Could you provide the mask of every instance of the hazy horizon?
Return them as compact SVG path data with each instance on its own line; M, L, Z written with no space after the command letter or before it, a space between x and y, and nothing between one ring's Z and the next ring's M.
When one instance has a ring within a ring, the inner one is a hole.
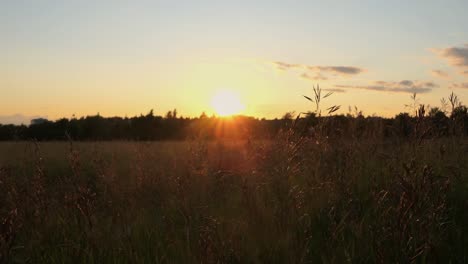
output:
M0 67L0 86L1 92L0 123L25 120L35 117L57 118L100 114L104 116L135 116L153 109L159 116L176 107L181 115L194 117L205 111L209 115L220 112L212 102L219 90L229 90L236 94L239 109L231 112L262 118L280 117L288 111L304 112L313 108L301 95L311 95L313 84L335 93L324 105L342 105L341 113L346 113L349 106L356 106L367 115L392 116L405 110L404 105L410 102L410 94L416 92L422 103L438 106L441 98L454 91L464 103L468 100L468 15L468 1L363 1L357 2L345 1L295 1L291 3L280 1L195 1L64 1L0 1L0 55L4 62ZM225 104L230 98L222 98L220 105Z

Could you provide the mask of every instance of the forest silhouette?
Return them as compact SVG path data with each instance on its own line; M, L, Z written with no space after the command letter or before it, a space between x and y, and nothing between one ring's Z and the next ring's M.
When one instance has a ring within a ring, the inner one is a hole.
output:
M53 121L42 119L33 119L30 125L0 125L0 140L37 140L42 141L55 140L184 140L196 138L211 139L221 138L234 139L273 139L280 130L289 129L301 130L306 135L308 129L320 122L326 135L332 137L336 136L343 137L350 135L361 137L390 138L395 137L406 138L422 132L423 136L440 137L454 135L468 135L468 108L464 105L452 94L456 102L446 103L445 107L430 107L420 104L409 105L410 111L401 113L392 118L386 118L374 116L364 116L357 108L349 110L347 114L330 115L324 116L316 112L310 112L296 115L292 112L284 114L283 118L269 119L261 119L242 115L227 117L208 116L204 113L195 118L189 118L178 116L177 110L170 111L164 116L155 115L153 109L146 114L129 118L115 117L104 117L97 115L71 119L63 118Z

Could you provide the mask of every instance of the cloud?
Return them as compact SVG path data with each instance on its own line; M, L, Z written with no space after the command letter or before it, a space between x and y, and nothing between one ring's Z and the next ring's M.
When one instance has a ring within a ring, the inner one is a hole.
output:
M400 81L399 84L402 86L412 86L414 85L413 81L407 80L402 80L404 81Z
M430 92L434 88L438 87L438 85L432 82L425 81L421 81L401 80L403 81L396 82L376 81L370 84L366 85L336 85L334 86L340 89L358 89L378 91L386 92L401 93L426 93Z
M299 64L289 63L280 61L276 61L272 64L276 67L274 68L284 71L294 71L299 74L300 77L309 80L326 80L332 77L347 77L360 74L366 71L365 69L353 66L325 66L313 65Z
M442 79L449 78L449 74L447 72L440 70L433 70L432 69L431 74L434 76L438 78L444 78Z
M346 91L345 89L335 88L324 88L326 89L321 89L324 91L338 93L345 93Z
M299 64L292 64L284 62L278 61L272 63L275 64L278 70L279 69L285 71L294 68L299 68L303 66Z
M0 116L0 124L6 125L9 124L21 125L22 124L29 125L31 120L33 119L40 118L45 118L47 117L37 116L27 116L20 114L15 114L13 115L6 115Z
M335 73L333 74L353 75L359 74L365 71L365 70L357 67L349 66L307 66L308 69L312 71L326 72Z
M440 57L444 59L451 65L456 68L460 69L462 74L468 75L468 44L466 44L462 47L450 47L442 49L431 49L432 51Z
M452 83L450 87L450 88L454 89L453 88L457 89L459 88L464 89L468 89L468 82L464 82L462 83Z
M312 75L309 73L304 73L300 75L302 76L301 77L305 79L312 80L326 80L329 79L320 73L316 73L313 75Z

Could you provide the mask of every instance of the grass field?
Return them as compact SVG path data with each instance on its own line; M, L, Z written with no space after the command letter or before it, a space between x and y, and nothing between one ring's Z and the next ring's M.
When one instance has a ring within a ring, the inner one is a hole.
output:
M45 143L21 142L0 142L0 262L17 263L310 263L442 262L463 263L468 261L468 141L452 138L417 142L401 141L298 139L284 132L274 141L255 142L243 141L132 142Z

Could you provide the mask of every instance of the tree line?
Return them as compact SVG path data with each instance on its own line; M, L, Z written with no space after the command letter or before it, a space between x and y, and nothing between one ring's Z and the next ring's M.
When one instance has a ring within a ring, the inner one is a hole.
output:
M103 117L99 115L68 119L64 118L54 121L50 121L43 119L33 120L30 125L0 125L0 141L25 140L37 140L41 141L62 140L79 140L86 141L109 140L182 140L199 138L208 139L224 138L239 139L273 139L280 131L295 130L306 136L312 136L319 129L322 135L329 137L382 138L394 138L464 136L468 136L468 108L457 101L449 110L436 107L431 108L424 105L414 105L410 111L399 114L392 118L387 118L372 116L365 116L356 109L345 114L331 114L323 116L317 111L296 115L287 112L282 118L268 120L245 116L236 116L228 118L224 118L213 116L209 117L205 114L195 118L178 117L177 110L170 111L164 116L155 115L152 109L148 114L129 118L115 117Z

